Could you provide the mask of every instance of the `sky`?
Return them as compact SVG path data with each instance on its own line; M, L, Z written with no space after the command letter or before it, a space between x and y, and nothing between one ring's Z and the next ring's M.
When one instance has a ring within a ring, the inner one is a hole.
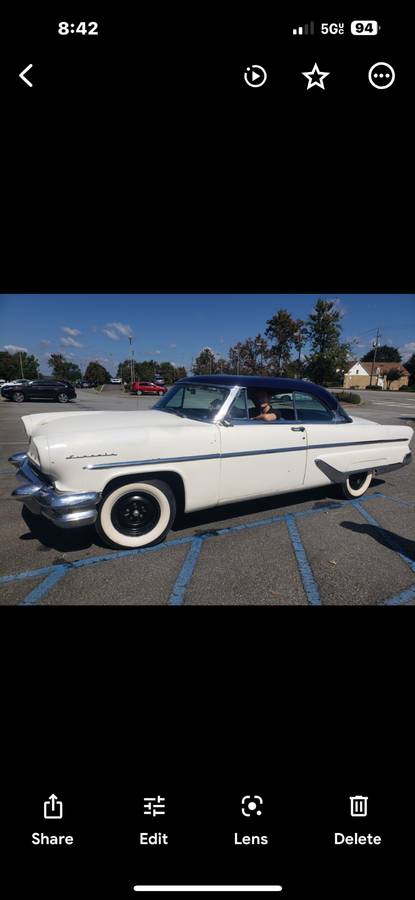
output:
M378 327L381 333L380 342L399 348L404 363L415 350L415 294L341 294L337 295L301 294L248 294L244 295L214 294L163 295L89 294L2 294L0 298L0 348L11 350L22 349L39 358L41 372L48 374L47 358L52 353L62 353L83 370L91 359L97 359L114 375L119 362L130 357L130 336L136 360L149 359L172 362L189 370L193 359L204 346L209 346L220 356L226 356L231 345L265 331L267 320L280 308L286 308L296 318L307 319L318 297L334 300L342 314L342 340L355 341L353 356L358 359L370 349Z

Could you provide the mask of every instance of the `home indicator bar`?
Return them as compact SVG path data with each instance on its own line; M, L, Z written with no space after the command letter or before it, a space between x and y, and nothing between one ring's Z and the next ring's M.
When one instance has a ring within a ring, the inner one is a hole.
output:
M282 892L282 885L183 885L134 885L134 891L143 893L148 892Z

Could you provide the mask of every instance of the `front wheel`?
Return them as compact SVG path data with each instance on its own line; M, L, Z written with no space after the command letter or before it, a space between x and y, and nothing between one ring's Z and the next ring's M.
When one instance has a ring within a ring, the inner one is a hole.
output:
M147 480L127 483L110 491L105 495L100 507L96 528L100 536L109 546L117 548L139 548L158 543L164 539L170 529L176 515L176 505L174 493L165 481L149 479Z
M12 398L14 402L18 402L19 403L24 401L24 394L21 392L16 391L16 392L13 393Z
M351 474L346 481L342 485L342 490L345 497L349 499L354 499L362 496L366 492L370 485L372 480L372 473L362 472L361 473Z

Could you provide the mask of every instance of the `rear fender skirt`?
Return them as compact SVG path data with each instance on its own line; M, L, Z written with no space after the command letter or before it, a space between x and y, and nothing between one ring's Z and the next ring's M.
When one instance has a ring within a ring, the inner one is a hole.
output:
M411 463L412 455L409 451L402 462L378 466L372 466L368 465L363 468L346 471L341 471L328 464L326 461L319 459L315 460L316 466L334 483L345 483L351 475L358 474L365 472L375 474L388 472L396 470Z

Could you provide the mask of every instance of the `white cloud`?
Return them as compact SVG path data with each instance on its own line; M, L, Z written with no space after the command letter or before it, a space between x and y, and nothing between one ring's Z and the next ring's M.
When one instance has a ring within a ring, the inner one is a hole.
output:
M415 353L415 341L412 341L405 344L399 348L399 352L402 358L403 362L408 361L411 356Z
M83 346L80 342L76 341L73 337L68 337L66 338L61 338L61 344L65 346L72 346L77 347L79 348Z
M51 345L51 341L47 340L41 340L40 343L43 346L49 346Z
M159 350L155 350L154 353L156 355L161 355L161 351Z
M7 351L12 354L18 352L28 352L26 347L24 347L13 345L4 345L3 349Z
M112 323L107 323L106 329L103 329L104 333L108 334L113 339L119 339L120 336L126 337L128 338L133 337L133 332L130 325L118 322L114 322ZM108 333L107 329L110 329L111 334ZM114 335L118 335L119 336L114 338Z
M172 343L168 346L172 349L174 349L178 346L177 345L176 343Z
M80 334L80 330L71 328L69 327L62 327L62 330L67 334L73 337L74 337Z
M120 339L120 335L115 332L116 331L111 330L108 328L101 329L105 335L111 339L117 341Z

